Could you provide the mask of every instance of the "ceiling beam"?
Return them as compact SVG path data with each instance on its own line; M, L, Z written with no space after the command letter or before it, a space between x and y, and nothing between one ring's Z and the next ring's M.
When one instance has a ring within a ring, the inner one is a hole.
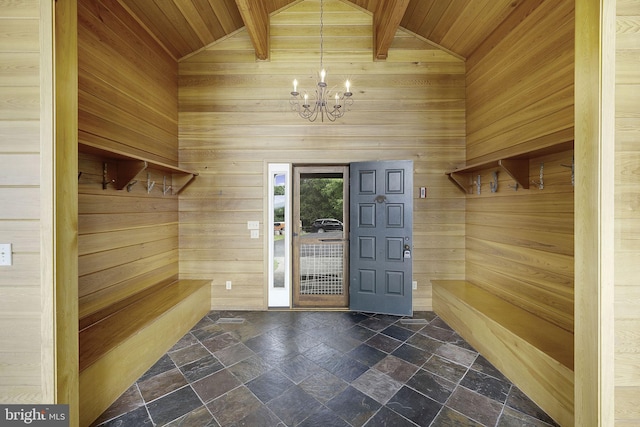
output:
M256 57L260 60L269 60L269 17L264 0L235 0L237 6L244 22L255 50Z
M410 0L388 0L379 2L373 17L374 51L374 58L378 60L386 60L388 52L398 27L404 15Z

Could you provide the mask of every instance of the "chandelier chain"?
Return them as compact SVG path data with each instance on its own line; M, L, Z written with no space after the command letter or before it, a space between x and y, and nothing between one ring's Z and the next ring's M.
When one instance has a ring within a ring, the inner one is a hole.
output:
M323 69L323 22L324 8L323 6L324 0L321 0L320 3L320 69Z

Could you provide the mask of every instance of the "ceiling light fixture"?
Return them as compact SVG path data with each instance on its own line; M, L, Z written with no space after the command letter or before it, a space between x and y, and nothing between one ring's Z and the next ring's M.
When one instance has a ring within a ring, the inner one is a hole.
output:
M337 91L332 94L325 80L326 76L326 72L323 66L323 17L324 11L323 4L323 0L320 0L320 70L319 74L320 80L317 84L314 94L310 94L305 90L303 95L298 90L298 80L293 80L293 90L291 93L290 103L293 111L297 112L299 116L313 123L319 115L324 122L325 115L330 121L334 121L344 115L348 107L353 104L352 94L349 80L346 80L344 92Z

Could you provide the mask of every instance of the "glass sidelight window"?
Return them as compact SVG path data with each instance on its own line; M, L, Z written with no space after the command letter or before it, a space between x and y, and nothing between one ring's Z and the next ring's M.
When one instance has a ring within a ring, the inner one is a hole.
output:
M290 255L291 229L290 197L291 191L291 166L287 164L268 164L269 191L268 224L264 231L268 232L269 262L269 280L268 307L291 307L291 289L290 285L291 277Z

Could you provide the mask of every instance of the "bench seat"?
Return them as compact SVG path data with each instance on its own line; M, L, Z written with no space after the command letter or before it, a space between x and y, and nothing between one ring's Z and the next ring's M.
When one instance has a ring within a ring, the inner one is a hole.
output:
M435 312L473 346L517 386L562 426L572 426L574 422L574 337L572 333L509 302L496 296L472 283L462 280L433 280L433 307Z
M79 334L79 360L80 426L88 426L202 318L210 311L210 281L202 280L179 280L146 294L144 298L132 297L130 304L120 304L117 311L110 312L108 316L84 327Z

